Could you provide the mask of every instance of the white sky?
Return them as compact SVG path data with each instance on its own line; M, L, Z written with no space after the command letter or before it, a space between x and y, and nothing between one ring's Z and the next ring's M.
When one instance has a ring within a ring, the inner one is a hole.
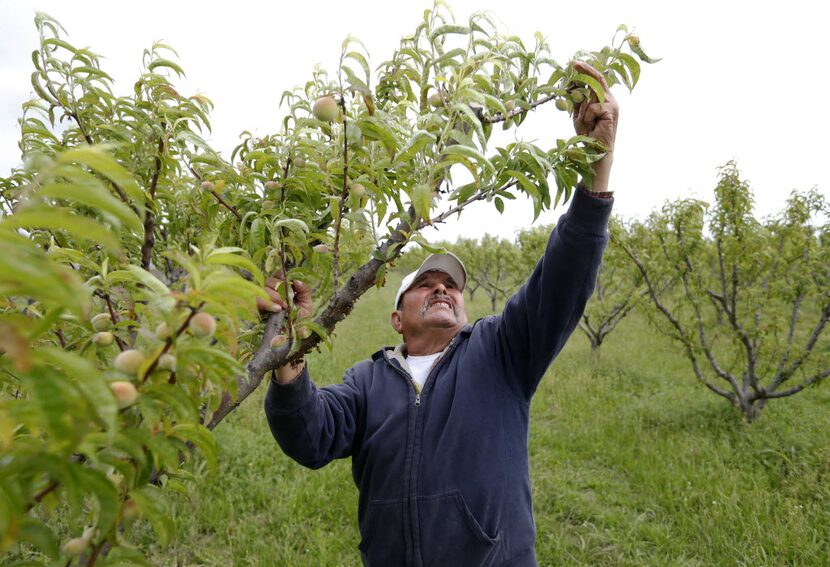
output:
M630 97L622 87L614 91L622 107L612 183L617 195L615 210L625 217L642 217L667 200L686 195L710 200L718 166L734 158L756 193L756 212L762 216L780 210L791 190L816 186L827 195L830 190L828 166L830 115L822 102L828 86L828 73L823 67L827 17L816 1L764 2L626 2L618 1L566 2L455 0L450 3L460 24L474 11L492 10L510 32L520 35L531 45L534 30L546 35L556 58L563 63L578 48L597 49L609 41L620 22L637 31L648 54L664 59L656 65L644 65L640 83ZM176 48L187 75L180 91L186 94L204 93L214 101L212 144L228 157L243 129L262 135L277 130L281 114L278 103L282 91L305 82L316 62L334 72L343 38L351 32L367 46L373 67L390 56L402 35L412 32L430 2L394 2L375 0L296 2L257 2L246 0L218 3L182 1L0 0L0 176L19 162L17 117L30 92L31 53L38 43L33 22L35 11L44 11L63 23L74 46L87 46L105 57L103 67L115 80L116 94L128 94L139 73L142 51L159 38ZM480 236L485 232L511 237L516 229L528 226L533 217L529 205L512 202L501 217L490 204L467 211L460 221L446 224L437 238L454 239L457 235ZM546 105L517 131L521 139L542 141L571 136L572 128L565 116ZM560 208L536 222L551 222L562 212Z

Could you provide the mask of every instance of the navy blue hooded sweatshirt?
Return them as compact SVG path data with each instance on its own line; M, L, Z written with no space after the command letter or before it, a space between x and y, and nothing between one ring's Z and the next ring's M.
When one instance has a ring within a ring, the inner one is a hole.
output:
M371 567L420 566L537 566L534 548L535 535L528 461L529 410L531 398L545 371L577 325L594 285L607 237L607 224L613 200L597 198L577 189L568 211L560 217L543 255L529 279L507 303L502 314L482 319L460 331L430 372L420 395L416 395L410 376L386 348L348 370L341 384L318 388L310 381L307 369L291 384L270 383L264 409L273 435L286 454L307 467L318 468L337 458L352 457L353 476L359 491L358 521L361 538L359 548L364 564Z

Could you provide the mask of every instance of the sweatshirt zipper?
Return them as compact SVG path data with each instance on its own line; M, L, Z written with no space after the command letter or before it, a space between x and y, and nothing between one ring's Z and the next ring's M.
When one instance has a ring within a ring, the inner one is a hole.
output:
M410 515L410 531L412 544L413 561L420 557L419 544L420 546L419 538L416 538L416 529L413 525L414 521L413 516L417 517L417 494L414 488L415 484L416 459L415 448L413 445L413 455L409 470L404 473L409 476L409 484L410 488L408 497L407 514ZM421 392L425 391L427 386L437 373L437 372L444 363L449 354L451 354L457 345L457 340L454 339L444 354L439 359L430 371L420 393L417 389L411 375L402 368L393 364L387 358L387 363L391 365L394 369L407 379L415 391L415 401L414 405L417 411L421 404ZM416 443L417 435L417 430L415 433L412 443ZM415 415L416 430L418 421L417 413Z

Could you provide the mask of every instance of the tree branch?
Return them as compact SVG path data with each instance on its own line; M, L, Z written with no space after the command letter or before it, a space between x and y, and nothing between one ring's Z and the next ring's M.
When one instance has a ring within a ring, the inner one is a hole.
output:
M687 333L680 323L668 309L660 300L655 288L647 272L645 267L637 256L626 245L621 245L622 248L635 264L643 276L646 283L648 292L653 302L658 309L667 319L675 329L677 338L681 342L692 365L696 378L713 392L735 403L736 399L735 394L729 392L720 388L706 380L700 367L691 342Z
M402 219L386 240L376 249L371 260L362 265L332 297L328 304L314 322L330 333L336 325L350 314L356 301L375 283L377 274L381 267L401 254L402 246L412 233L411 226L418 219L413 207L409 207L407 219ZM258 388L267 372L299 359L321 342L322 338L314 333L297 345L290 341L278 349L270 349L270 340L281 330L284 311L270 316L259 347L246 369L246 376L237 378L239 388L237 397L234 401L228 396L224 397L219 407L212 416L206 427L213 429L231 412Z

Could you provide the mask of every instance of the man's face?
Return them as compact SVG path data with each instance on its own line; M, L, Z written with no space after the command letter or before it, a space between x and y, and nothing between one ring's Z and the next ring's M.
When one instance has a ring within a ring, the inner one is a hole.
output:
M392 324L396 331L404 336L404 340L409 336L428 333L430 329L451 329L460 330L467 322L463 295L453 278L441 271L429 271L419 276L401 298L399 308L392 314Z

